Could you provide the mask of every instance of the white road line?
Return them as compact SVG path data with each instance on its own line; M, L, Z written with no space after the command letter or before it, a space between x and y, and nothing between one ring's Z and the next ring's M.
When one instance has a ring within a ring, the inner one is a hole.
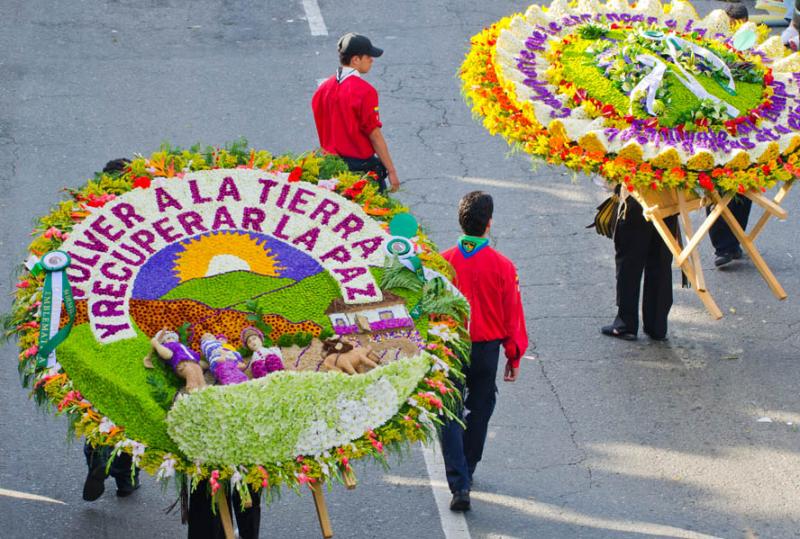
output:
M312 36L327 36L328 32L318 4L316 0L303 0L303 5Z
M67 505L65 502L58 500L38 495L23 492L19 491L11 490L0 488L0 496L3 496L20 499L34 501L39 501L58 504Z
M563 506L534 501L536 500L472 490L471 495L472 503L481 502L498 505L504 509L526 514L538 519L607 531L631 534L639 534L651 537L663 537L673 539L722 539L717 536L657 523L627 519L617 519L581 513ZM426 487L431 486L435 493L437 488L447 491L447 482L431 478L427 481L417 478L411 478L385 474L384 479L387 483L395 485Z
M466 520L462 513L457 513L449 511L450 493L447 485L443 458L440 452L438 439L427 445L422 445L422 450L429 478L429 482L432 489L442 528L446 539L471 539L471 537Z

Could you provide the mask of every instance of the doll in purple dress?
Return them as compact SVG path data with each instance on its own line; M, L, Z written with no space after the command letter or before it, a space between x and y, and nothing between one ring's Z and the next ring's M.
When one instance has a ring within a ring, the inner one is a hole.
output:
M241 331L241 340L245 347L252 351L252 357L250 363L250 368L253 378L260 378L275 371L284 370L280 348L276 347L264 347L264 334L257 328L253 326L248 326Z
M240 353L228 343L226 337L222 335L215 336L209 333L205 333L201 338L201 348L203 356L209 364L212 373L219 384L224 385L237 384L248 380L247 375L243 372L247 366Z
M144 359L145 367L152 368L152 353L155 352L160 358L168 363L179 377L185 380L185 390L189 392L206 387L199 355L181 342L177 333L168 329L162 329L151 339L152 349Z

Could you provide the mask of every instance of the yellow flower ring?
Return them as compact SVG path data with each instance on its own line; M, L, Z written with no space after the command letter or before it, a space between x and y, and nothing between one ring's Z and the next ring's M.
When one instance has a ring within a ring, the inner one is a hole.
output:
M19 277L13 311L3 319L8 332L20 341L19 371L39 404L53 404L91 444L129 453L138 466L163 481L175 476L229 481L244 493L245 486L267 493L282 486L345 480L355 459L370 457L384 460L386 452L412 442L429 439L440 422L451 415L457 397L450 380L460 372L460 359L469 348L468 334L461 322L469 307L449 282L450 268L421 229L413 238L414 251L402 255L422 260L422 268L405 268L387 246L410 239L391 236L389 222L408 209L380 193L371 179L351 173L339 158L312 153L295 157L248 149L242 140L227 148L181 150L168 146L148 157L137 157L121 171L98 174L39 221L27 269ZM228 340L219 349L248 360L242 329L254 325L264 337L264 346L285 368L260 377L252 365L233 374L239 382L222 386L218 369L206 374L206 386L187 393L169 363L152 354L145 363L153 338L164 327L179 333L183 345L212 361L213 349L202 336ZM348 376L324 363L323 341L337 335L357 348L369 347L378 366ZM48 323L51 302L42 297L46 273L61 269L34 262L57 249L49 258L72 261L65 271L74 298L52 325ZM68 312L74 320L70 333L50 358L39 356L40 333L53 333L67 324ZM418 272L430 283L443 278L445 286L426 286Z
M728 191L765 190L800 175L800 54L787 51L777 36L766 38L766 29L749 22L732 28L726 13L718 9L701 19L691 4L679 0L663 5L657 0L646 0L630 5L624 0L601 3L594 0L555 0L548 6L531 5L526 12L502 19L472 38L470 50L460 70L465 99L492 135L500 134L512 145L539 160L589 174L596 173L631 190L672 188Z

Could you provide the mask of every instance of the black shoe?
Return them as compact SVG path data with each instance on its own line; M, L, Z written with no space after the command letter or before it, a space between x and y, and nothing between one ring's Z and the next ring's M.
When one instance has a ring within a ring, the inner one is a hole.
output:
M715 259L714 263L716 267L722 267L727 265L734 260L738 260L743 257L743 253L741 249L737 247L737 249L730 251L718 253Z
M720 268L726 266L731 263L734 257L731 253L725 253L716 256L714 263L715 267Z
M140 483L138 481L132 486L128 486L121 488L119 486L116 492L116 496L122 498L130 496L134 492L140 487Z
M627 331L617 328L611 325L601 327L601 334L617 338L628 341L633 341L638 339L635 333Z
M646 332L649 338L654 341L659 341L661 342L669 340L667 335L659 335L661 336L651 334Z
M96 466L90 470L85 481L83 489L83 499L86 501L95 501L104 493L104 483L106 478L104 466Z
M468 490L462 490L454 493L450 505L450 510L456 512L462 512L471 510L470 494Z

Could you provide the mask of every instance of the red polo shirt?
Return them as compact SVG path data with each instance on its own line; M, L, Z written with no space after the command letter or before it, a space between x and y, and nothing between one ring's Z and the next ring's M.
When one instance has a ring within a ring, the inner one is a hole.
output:
M372 157L375 153L368 136L375 128L383 126L379 117L378 94L374 87L357 75L351 75L339 83L335 74L319 86L312 99L312 108L321 147L326 151L343 157L366 159Z
M528 347L528 338L519 287L517 272L512 262L500 253L487 245L469 257L465 256L457 246L442 252L442 256L454 267L456 275L455 284L468 300L470 305L469 333L472 341L481 341L502 340L506 357L514 367L519 367L520 359Z

